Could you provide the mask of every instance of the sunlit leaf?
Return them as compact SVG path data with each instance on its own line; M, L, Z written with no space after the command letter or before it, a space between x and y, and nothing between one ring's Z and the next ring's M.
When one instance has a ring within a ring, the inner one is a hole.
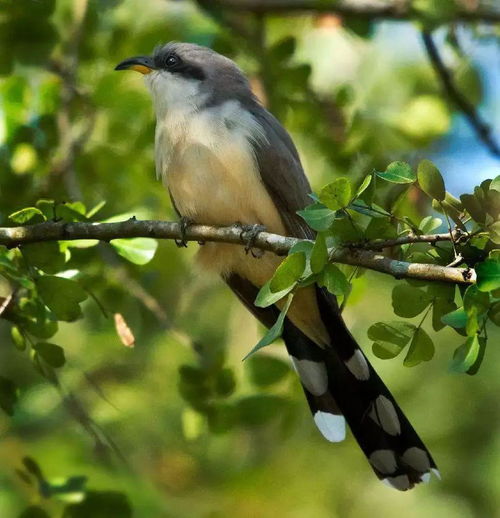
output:
M328 253L325 236L323 233L319 233L316 238L314 246L311 253L310 262L311 269L312 273L318 273L322 271L328 259Z
M281 263L276 270L271 280L269 285L271 292L276 293L287 289L295 284L300 279L304 272L306 264L306 258L304 253L299 252L287 256Z
M440 218L436 218L432 216L428 216L423 218L419 225L419 230L421 230L423 234L428 234L439 228L442 224L442 220Z
M437 167L429 160L423 160L418 164L417 176L420 187L427 195L439 201L444 201L446 193L443 177Z
M376 174L379 177L387 181L400 184L411 183L415 182L416 176L412 169L410 165L404 162L397 161L391 163L384 172L377 171Z
M477 281L477 286L479 290L484 291L491 291L500 288L500 261L488 259L483 262L476 265Z
M481 348L478 336L475 335L468 338L465 343L456 349L452 359L450 362L449 369L454 372L463 373L470 373L471 367L476 367L472 373L476 373L480 365L477 365L478 360L480 360L480 356Z
M355 196L356 198L363 194L370 185L372 181L373 177L374 176L370 174L365 177L362 182L359 186L356 192Z
M11 329L11 337L17 349L22 350L20 351L25 350L26 346L26 340L19 328L20 327L14 326Z
M147 238L133 238L129 239L114 239L109 242L114 247L118 254L134 264L140 265L144 265L152 260L158 247L158 243L155 239Z
M347 207L351 199L352 191L351 184L348 178L341 177L327 185L320 191L319 196L320 201L328 208L333 211L335 211Z
M32 223L39 223L45 221L46 219L43 213L38 208L34 207L28 207L17 211L9 215L9 219L15 223L24 224L29 222Z
M334 221L336 216L335 212L326 207L320 203L315 203L296 213L302 217L311 228L319 232L328 230Z

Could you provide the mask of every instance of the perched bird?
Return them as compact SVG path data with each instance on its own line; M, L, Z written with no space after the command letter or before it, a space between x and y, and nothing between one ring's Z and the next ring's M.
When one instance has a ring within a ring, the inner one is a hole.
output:
M258 224L277 234L313 239L315 234L296 213L310 203L310 188L294 144L283 126L256 99L245 76L233 61L205 47L187 43L171 42L157 48L151 56L132 57L118 64L116 70L132 69L143 73L153 99L156 116L155 153L157 175L165 182L175 209L183 221L217 225ZM327 440L335 442L345 439L345 420L377 476L388 485L399 490L408 490L421 481L427 482L432 472L439 475L432 457L384 384L368 361L344 323L335 298L324 289L311 285L298 291L287 314L284 325L283 338L300 379L316 425ZM198 258L203 268L217 271L247 308L268 328L274 324L280 309L275 306L260 308L253 305L259 290L272 276L281 259L268 252L259 257L246 253L242 246L219 243L206 243L199 251Z

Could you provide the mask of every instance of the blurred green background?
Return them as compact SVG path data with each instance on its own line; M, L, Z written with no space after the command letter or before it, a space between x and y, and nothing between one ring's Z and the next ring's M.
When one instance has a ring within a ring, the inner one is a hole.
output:
M243 364L241 360L262 334L262 329L220 282L197 271L192 261L197 245L184 249L161 241L154 260L142 267L127 263L106 245L73 251L71 267L79 270L105 312L91 299L84 304L84 320L62 325L53 340L65 349L68 364L60 371L60 390L42 378L10 341L10 324L0 319L0 374L15 379L21 390L13 417L0 412L0 517L15 518L29 505L40 505L50 516L59 517L68 491L45 499L43 486L30 485L15 473L27 455L36 461L48 481L86 475L88 489L102 495L112 490L120 503L102 515L89 512L77 516L129 516L127 506L136 518L321 518L382 516L416 518L446 516L463 518L500 516L499 353L492 336L484 365L476 377L447 373L448 360L458 337L450 330L436 336L437 354L433 361L408 369L397 359L385 362L372 357L366 331L374 321L391 319L390 292L394 281L373 273L358 279L345 313L348 324L434 455L444 478L404 494L380 485L352 438L335 445L325 442L313 425L299 384L286 359L282 345L274 345ZM375 167L382 171L393 159L414 162L429 156L443 169L449 190L457 196L483 180L498 175L498 164L446 100L422 49L417 23L339 17L334 14L257 15L220 8L210 2L153 0L1 0L0 9L0 224L7 224L7 215L44 197L59 201L82 200L89 208L105 200L101 218L127 213L141 218L174 219L165 189L155 180L153 157L154 121L150 99L139 74L114 73L114 64L132 55L149 53L155 45L174 39L208 45L236 60L249 76L256 92L292 133L313 186L317 188L343 174L356 181ZM458 26L446 24L435 35L458 86L496 128L500 127L500 32L496 26ZM124 348L115 331L112 313L122 313L136 337L136 348ZM423 214L430 209L426 200L415 197L412 209ZM420 2L428 19L438 22L431 2ZM0 280L0 296L8 294L8 285Z

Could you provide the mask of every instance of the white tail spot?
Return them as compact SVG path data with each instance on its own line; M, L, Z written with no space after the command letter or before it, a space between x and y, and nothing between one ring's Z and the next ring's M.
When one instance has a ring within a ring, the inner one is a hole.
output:
M346 433L346 428L344 416L329 413L321 411L317 411L314 415L314 419L315 423L322 434L329 442L339 442L345 439Z

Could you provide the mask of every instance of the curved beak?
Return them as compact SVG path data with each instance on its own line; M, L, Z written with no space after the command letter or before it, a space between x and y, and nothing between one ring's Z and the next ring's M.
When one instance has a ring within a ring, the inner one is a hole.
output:
M139 72L142 74L148 74L156 69L153 60L150 56L135 56L127 59L119 63L115 68L115 70L124 70L131 69Z

